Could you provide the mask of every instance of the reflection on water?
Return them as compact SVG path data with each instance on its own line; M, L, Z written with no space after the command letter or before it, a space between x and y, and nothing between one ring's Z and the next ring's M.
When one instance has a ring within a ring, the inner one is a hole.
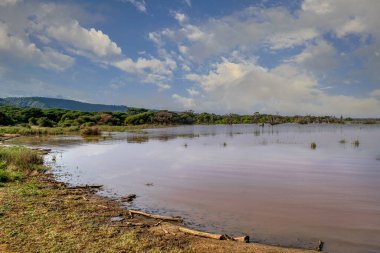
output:
M324 125L282 125L272 126L242 125L224 126L191 126L148 130L141 133L111 133L112 138L93 143L87 143L77 139L59 139L44 141L43 145L52 147L61 153L56 158L56 174L70 173L70 177L64 176L60 178L75 183L98 183L106 185L107 194L123 195L135 192L138 196L131 207L168 215L181 215L190 226L208 231L236 235L247 233L256 241L289 246L315 247L318 240L326 241L326 252L380 252L380 163L379 159L380 141L380 126ZM310 149L311 143L317 144L315 149ZM360 140L360 145L355 146L355 140Z

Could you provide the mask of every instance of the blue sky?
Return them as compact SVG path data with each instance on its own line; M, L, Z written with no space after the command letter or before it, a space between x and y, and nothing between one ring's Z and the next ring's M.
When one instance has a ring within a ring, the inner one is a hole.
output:
M380 117L380 18L380 0L364 0L359 3L354 0L253 1L207 0L126 0L68 1L0 0L0 96L38 96L59 97L91 102L163 109L204 111L220 113L252 113L258 111L264 113L360 116Z

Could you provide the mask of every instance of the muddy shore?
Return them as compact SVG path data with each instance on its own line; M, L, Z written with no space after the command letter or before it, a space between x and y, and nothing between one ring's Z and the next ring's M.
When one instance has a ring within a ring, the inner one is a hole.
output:
M128 210L122 208L118 202L98 195L96 189L86 188L69 188L64 184L56 181L51 173L32 173L23 183L9 183L0 187L0 252L258 252L262 253L271 252L275 253L280 252L290 253L301 252L316 252L312 250L296 249L270 246L254 243L245 243L233 241L209 239L183 233L178 229L182 226L180 222L169 222L138 215L131 216Z

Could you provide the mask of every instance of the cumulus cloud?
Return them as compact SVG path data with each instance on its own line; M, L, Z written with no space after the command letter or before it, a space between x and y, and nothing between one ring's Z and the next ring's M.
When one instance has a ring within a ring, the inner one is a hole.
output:
M358 34L362 33L366 31L366 27L364 23L360 19L356 17L348 21L343 25L342 26L337 28L336 33L339 38L346 36L347 34L358 33Z
M175 102L180 104L184 109L191 109L195 107L195 103L193 98L189 98L181 96L177 94L173 94L172 97L175 101Z
M169 58L162 60L155 58L149 58L151 59L143 58L139 58L135 61L129 58L127 58L122 60L111 63L116 67L125 72L129 73L134 74L141 78L142 82L147 83L152 83L157 85L161 90L168 89L171 87L166 82L172 78L173 72L177 67L177 65L175 61Z
M108 35L104 34L101 30L97 30L94 28L88 29L84 28L79 25L78 21L74 20L71 24L63 24L59 26L52 26L47 28L47 36L48 36L54 39L58 42L66 46L68 50L80 55L93 55L99 57L110 57L120 55L122 51L118 45L110 39Z
M19 59L25 64L27 63L37 65L43 68L48 69L52 69L58 71L62 71L70 67L74 64L74 58L56 51L48 47L42 49L38 48L35 44L24 40L20 37L14 36L10 33L6 24L0 22L0 53L10 56L12 61Z
M288 61L294 63L303 68L306 69L315 74L324 75L332 71L335 71L339 63L337 59L339 58L335 48L330 44L324 40L319 40L314 43L309 43L302 52L296 55Z
M317 80L311 76L296 67L289 64L282 64L272 69L268 69L251 62L231 62L224 58L221 62L214 64L215 67L208 74L191 74L187 75L188 79L196 82L205 91L207 95L204 109L246 113L251 113L257 111L270 113L279 112L285 114L291 112L297 114L331 114L338 115L342 114L348 116L359 115L365 112L371 116L376 116L380 107L380 103L376 99L368 98L356 98L352 96L336 95L328 95L321 89Z
M193 88L188 88L190 89L186 89L189 95L192 96L196 96L200 95L200 92L197 90Z

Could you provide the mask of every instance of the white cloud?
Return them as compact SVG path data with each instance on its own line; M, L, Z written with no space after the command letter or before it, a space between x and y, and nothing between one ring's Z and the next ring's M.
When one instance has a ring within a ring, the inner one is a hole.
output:
M188 79L197 82L206 93L206 98L200 98L197 104L202 105L204 110L237 112L244 113L251 113L255 111L270 113L278 112L284 114L292 113L293 114L328 114L352 116L363 114L364 112L369 116L376 116L380 108L380 103L376 99L368 98L356 98L352 96L334 95L328 95L320 86L317 80L312 76L304 72L298 68L289 64L283 64L272 69L267 69L260 66L253 62L231 62L224 58L221 62L214 64L214 69L205 75L195 74L191 74L187 76Z
M157 45L160 46L162 45L161 36L159 33L155 32L151 32L149 33L148 34L148 38Z
M278 33L271 37L269 40L270 45L271 49L275 49L276 50L278 49L291 48L295 46L301 45L310 40L315 38L319 35L317 31L315 31L315 29L308 28L306 29L305 29L294 31L283 33Z
M129 3L133 5L138 11L146 13L147 11L146 4L144 0L120 0L123 2Z
M364 0L359 4L354 0L336 0L332 1L322 0L305 0L302 4L302 8L295 13L290 13L288 9L280 7L264 8L250 7L227 16L215 18L211 18L205 22L194 24L188 22L182 23L180 28L176 30L170 29L163 29L159 34L177 44L186 45L189 49L189 54L196 60L202 60L223 54L230 53L233 49L245 52L252 52L265 46L275 50L305 45L315 39L323 39L324 34L334 32L339 38L351 33L366 36L370 33L380 39L378 11L380 10L380 1Z
M183 108L187 109L191 109L195 107L195 103L193 98L189 98L181 96L177 94L173 94L172 97L175 101L176 102L182 105Z
M335 48L324 40L319 40L314 43L308 44L303 51L288 61L292 62L305 69L307 69L311 72L315 74L327 74L328 72L336 70L338 65L337 54Z
M380 89L377 89L373 90L370 94L370 96L380 99Z
M237 80L241 79L245 75L248 73L251 67L251 64L239 64L231 62L230 63L227 59L223 59L223 62L216 65L215 69L211 70L208 74L203 75L193 74L189 74L185 76L189 80L195 81L201 84L203 89L207 91L212 91L217 89L222 86L235 86Z
M348 21L341 27L337 28L337 29L336 33L339 38L340 36L340 38L352 33L362 33L366 31L366 27L364 23L359 18L355 18Z
M315 13L321 15L329 13L333 10L333 7L331 1L325 0L304 0L304 2L302 4L302 9L306 11L310 11Z
M0 0L0 6L11 6L15 5L23 0Z
M133 74L139 77L143 83L149 83L156 84L160 90L168 89L171 87L166 82L171 79L173 75L173 71L177 68L176 62L169 58L162 60L155 58L151 58L149 59L140 57L135 61L129 58L124 59L119 61L115 61L112 65L116 67L125 72Z
M33 43L24 40L20 37L14 36L9 33L8 27L4 23L0 23L0 51L6 54L11 55L13 60L21 59L24 64L27 63L37 65L43 68L50 69L58 71L62 71L70 67L74 64L74 59L67 55L58 52L48 47L40 49Z
M186 22L188 18L187 17L185 14L178 12L174 12L174 17L178 22L182 24L182 23Z
M172 87L168 84L160 83L157 84L159 88L159 92L160 91L166 90L171 88Z
M191 88L187 89L186 89L190 96L196 96L200 95L200 92L198 90Z
M95 28L87 29L79 25L78 21L75 20L69 24L63 24L59 26L52 26L47 28L47 35L52 38L56 40L57 42L66 46L68 50L79 55L100 57L104 58L116 56L120 55L122 51L117 45L116 43L111 40L107 34L105 34L100 30L96 30Z
M178 49L180 53L185 54L188 52L188 47L187 47L183 45L178 45Z

